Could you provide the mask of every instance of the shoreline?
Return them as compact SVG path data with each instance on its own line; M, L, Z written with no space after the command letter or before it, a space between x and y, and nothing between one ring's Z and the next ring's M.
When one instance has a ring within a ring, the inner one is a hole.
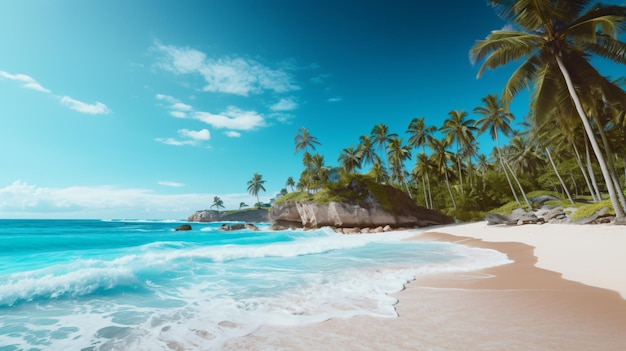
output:
M599 225L574 227L560 224L532 225L513 227L487 227L484 222L444 226L417 230L410 240L441 241L500 251L508 255L514 262L477 271L454 273L437 273L421 276L406 285L404 290L390 295L398 299L396 306L398 318L378 318L365 316L332 319L311 325L287 327L263 327L250 335L229 341L224 350L263 350L268 349L301 350L344 349L357 350L565 350L623 350L626 343L626 302L623 289L621 264L626 264L626 257L613 260L625 245L616 246L616 242L626 243L626 233L620 233L621 227ZM603 267L605 272L599 279L593 275ZM578 272L580 266L590 266L582 272Z

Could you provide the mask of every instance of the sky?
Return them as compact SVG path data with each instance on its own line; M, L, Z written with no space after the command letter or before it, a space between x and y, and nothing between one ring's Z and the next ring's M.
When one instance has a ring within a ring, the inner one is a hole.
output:
M257 200L247 192L247 183L256 172L264 176L266 191L259 194L264 203L275 197L290 176L297 180L302 170L301 155L294 153L294 137L303 126L322 143L315 150L324 156L327 165L336 165L340 150L358 144L359 136L368 135L375 124L384 123L406 141L406 129L412 117L425 117L427 124L439 127L453 109L471 112L487 94L499 94L514 66L504 67L476 79L478 67L471 64L468 53L475 41L506 25L483 0L424 1L318 0L213 0L197 1L55 0L0 0L0 213L0 218L57 218L184 219L198 209L208 209L218 195L228 209L238 209L241 202L252 206ZM523 93L510 105L519 122L528 112L528 94ZM493 146L487 134L479 138L481 152L488 154Z

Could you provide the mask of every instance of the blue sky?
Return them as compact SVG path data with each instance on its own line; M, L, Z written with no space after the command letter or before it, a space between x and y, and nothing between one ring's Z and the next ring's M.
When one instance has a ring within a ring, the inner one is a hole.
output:
M336 164L340 150L357 143L360 135L368 134L373 126L383 122L402 137L411 118L424 116L428 124L439 127L451 109L470 111L481 104L482 96L500 92L513 66L487 72L479 81L476 77L477 68L470 64L467 53L475 41L504 25L484 0L426 1L233 0L225 1L20 0L0 2L0 162L0 218L135 218L178 219L210 206L214 196L221 196L228 209L257 202L246 190L246 183L256 171L264 176L267 191L260 196L266 202L285 186L286 177L297 179L302 169L300 155L294 155L294 137L300 127L306 127L322 144L318 149L330 166ZM527 112L527 99L523 94L510 108L521 119ZM479 139L482 152L489 153L492 145L486 136Z

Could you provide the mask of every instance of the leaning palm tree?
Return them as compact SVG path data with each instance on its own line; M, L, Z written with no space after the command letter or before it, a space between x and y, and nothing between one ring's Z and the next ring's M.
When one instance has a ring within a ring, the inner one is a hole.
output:
M209 207L211 208L215 207L218 213L218 218L219 216L219 210L220 208L224 208L224 203L222 199L221 201L221 198L217 196L215 196L213 200L213 204Z
M240 202L239 209L240 210L244 207L250 207L244 202Z
M258 174L259 173L254 173L253 178L247 182L248 187L247 189L249 193L257 198L257 207L260 208L260 203L258 194L260 190L266 191L264 184L266 181L262 179L262 175Z
M499 100L497 95L493 94L489 94L482 99L484 106L479 106L473 109L473 112L483 116L474 123L478 129L478 136L488 130L491 137L496 143L496 148L501 169L504 173L513 196L517 203L521 205L504 164L504 162L499 142L499 132L506 136L512 134L512 129L510 125L514 118L513 114L508 110L503 101Z
M626 93L599 73L589 62L590 55L594 54L621 63L626 62L626 44L616 38L626 27L626 7L598 4L591 6L591 0L545 0L541 1L521 0L488 0L500 16L515 27L511 29L493 31L485 40L479 40L469 53L473 62L484 61L478 73L479 78L487 68L493 69L511 62L526 58L504 86L503 98L507 104L518 92L534 83L531 107L537 116L550 117L555 107L572 109L578 115L590 140L616 214L616 223L626 223L626 215L616 193L622 189L616 189L600 146L597 141L585 109L586 100L595 91L600 91L606 101L626 106Z
M294 177L290 177L292 176L288 177L285 185L288 187L290 187L292 192L294 191L294 186L295 188L296 184L293 178Z

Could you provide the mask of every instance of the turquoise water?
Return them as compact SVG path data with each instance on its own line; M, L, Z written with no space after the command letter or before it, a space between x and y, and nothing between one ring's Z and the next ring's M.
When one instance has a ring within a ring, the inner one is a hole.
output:
M328 229L309 231L269 231L262 223L258 232L245 230L225 232L216 230L222 223L192 223L193 231L173 231L182 222L172 221L64 220L0 220L0 350L170 350L176 346L182 349L219 350L227 340L249 334L263 325L295 325L319 322L332 318L365 315L393 318L395 299L387 294L401 290L406 282L428 272L476 269L506 263L506 256L494 251L468 248L446 243L402 241L415 233L403 232L362 235L339 235Z

